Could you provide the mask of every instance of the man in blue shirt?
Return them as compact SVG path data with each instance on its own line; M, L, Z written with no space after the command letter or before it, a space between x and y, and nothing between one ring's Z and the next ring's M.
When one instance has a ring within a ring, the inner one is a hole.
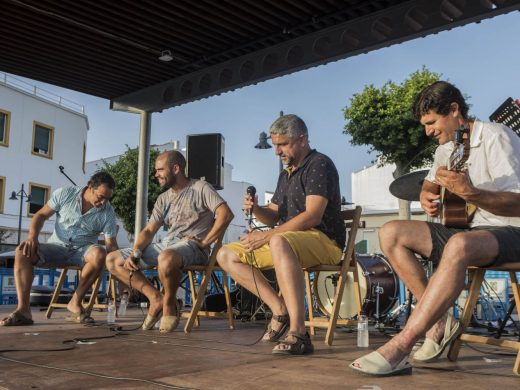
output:
M57 268L74 265L82 268L82 274L76 290L67 307L71 314L66 318L68 321L82 323L90 321L89 313L84 312L82 302L86 292L103 270L107 252L117 249L116 234L116 217L109 200L112 196L115 185L113 178L105 172L98 172L92 176L86 187L73 186L60 188L53 193L51 199L33 216L27 239L16 248L14 271L18 302L16 310L0 322L0 326L16 326L33 324L30 308L30 291L34 276L33 267ZM56 213L56 219L54 232L46 244L39 244L38 238L45 221ZM98 235L104 232L106 248L98 244Z

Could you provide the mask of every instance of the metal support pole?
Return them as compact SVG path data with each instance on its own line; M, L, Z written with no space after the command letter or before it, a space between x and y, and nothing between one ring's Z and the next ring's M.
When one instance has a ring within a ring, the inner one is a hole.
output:
M18 231L17 242L17 246L19 246L20 245L21 237L22 219L23 201L23 200L25 192L24 191L24 184L21 185L20 197L20 201L19 218Z
M141 111L139 149L138 170L137 190L136 197L136 214L135 219L134 240L138 235L139 233L145 225L147 216L148 188L148 178L150 154L151 124L151 113L144 111L142 113Z

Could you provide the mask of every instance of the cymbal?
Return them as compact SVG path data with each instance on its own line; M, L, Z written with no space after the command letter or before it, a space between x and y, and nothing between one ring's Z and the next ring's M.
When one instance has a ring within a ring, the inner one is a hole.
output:
M411 201L419 201L420 194L422 186L424 179L429 171L428 169L413 172L406 174L394 180L390 185L389 190L391 194L400 199Z

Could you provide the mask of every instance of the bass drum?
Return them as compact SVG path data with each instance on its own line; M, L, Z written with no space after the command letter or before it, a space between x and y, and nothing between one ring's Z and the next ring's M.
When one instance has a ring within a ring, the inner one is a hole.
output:
M386 258L382 255L378 254L372 255L357 255L357 266L362 304L362 312L369 317L380 318L385 316L394 306L398 300L399 294L399 282ZM332 311L334 296L339 274L335 272L320 272L315 274L313 285L314 294L318 307L325 315L330 316ZM342 300L339 312L339 318L351 318L357 315L357 308L355 298L353 273L349 273Z

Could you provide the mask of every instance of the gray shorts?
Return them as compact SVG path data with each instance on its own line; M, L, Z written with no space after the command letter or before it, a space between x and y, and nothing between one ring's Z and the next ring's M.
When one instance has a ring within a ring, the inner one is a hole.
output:
M436 266L441 259L444 247L451 236L457 233L468 231L473 231L484 230L493 234L498 241L499 249L499 253L496 259L487 266L497 266L504 263L516 262L520 261L520 227L506 226L480 226L470 229L460 229L450 228L438 223L427 222L430 231L432 242L432 252L429 258Z
M62 268L65 266L75 266L82 267L84 262L84 257L91 248L95 247L99 247L103 248L103 246L96 244L91 244L79 247L75 246L70 246L48 243L39 244L38 252L39 260L34 266L46 268Z
M152 243L143 250L140 266L144 269L156 267L158 264L158 257L161 252L166 249L172 249L182 256L183 267L194 265L207 265L209 261L208 254L197 246L193 241L176 239L165 243ZM123 258L126 259L132 254L134 248L128 247L130 248L124 248L119 251Z

